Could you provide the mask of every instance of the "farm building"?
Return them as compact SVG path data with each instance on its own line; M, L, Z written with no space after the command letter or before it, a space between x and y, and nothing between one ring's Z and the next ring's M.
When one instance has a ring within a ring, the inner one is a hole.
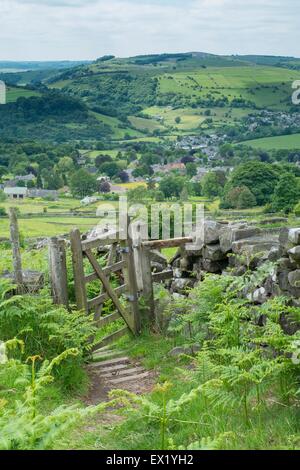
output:
M54 190L33 189L32 189L31 189L27 191L27 194L29 198L48 198L53 200L57 200L58 198L58 191Z
M27 196L28 192L27 188L23 187L8 187L4 188L4 194L10 198L13 199L23 199Z

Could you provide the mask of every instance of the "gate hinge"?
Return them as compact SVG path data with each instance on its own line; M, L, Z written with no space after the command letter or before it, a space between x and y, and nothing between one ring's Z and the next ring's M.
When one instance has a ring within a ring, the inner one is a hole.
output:
M125 296L127 300L127 301L132 302L138 301L139 297L137 294L137 296L131 295L127 295Z

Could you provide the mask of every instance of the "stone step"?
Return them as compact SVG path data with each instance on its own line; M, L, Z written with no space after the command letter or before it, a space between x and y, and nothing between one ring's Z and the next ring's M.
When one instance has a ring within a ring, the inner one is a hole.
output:
M101 360L98 359L95 360L89 365L95 367L99 367L103 368L109 366L121 363L129 363L130 361L128 357L126 356L122 357L119 357L101 361Z
M106 372L101 372L101 377L111 379L117 378L120 376L125 376L130 375L137 374L141 372L145 371L143 367L132 367L134 368L115 369L114 371Z
M145 378L149 376L149 372L144 372L144 373L132 375L120 378L109 380L110 384L116 385L121 384L125 382L133 381L137 381L140 379Z
M101 352L97 351L92 355L93 360L97 360L101 361L108 360L119 357L123 357L126 353L125 351L120 351L114 350L116 351L110 350L109 350Z

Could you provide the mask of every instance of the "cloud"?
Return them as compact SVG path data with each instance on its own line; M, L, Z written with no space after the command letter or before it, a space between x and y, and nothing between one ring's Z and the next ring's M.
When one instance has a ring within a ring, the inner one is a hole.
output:
M222 54L241 53L284 55L299 55L298 46L300 39L298 20L300 13L300 2L296 0L263 0L202 0L17 0L1 0L0 7L0 35L2 59L74 59L93 58L110 53L121 56L149 53L187 51L202 51Z

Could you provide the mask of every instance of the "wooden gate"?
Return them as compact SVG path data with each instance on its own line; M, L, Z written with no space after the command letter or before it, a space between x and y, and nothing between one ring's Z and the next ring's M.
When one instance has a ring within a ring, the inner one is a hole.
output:
M100 328L122 318L125 324L123 328L108 336L95 346L94 350L106 345L130 331L135 335L140 334L141 326L138 302L138 295L137 282L134 264L134 259L132 241L128 235L126 240L120 240L120 233L116 232L108 232L94 239L82 240L80 232L77 228L70 233L75 290L77 309L84 310L88 313L94 312L96 322ZM97 297L88 300L87 291L87 285L95 280L99 281L101 292ZM109 248L106 268L100 265L97 254L104 246ZM105 316L102 313L105 302L111 298L115 312ZM118 281L118 287L113 286L111 280L112 274ZM123 294L128 302L126 306L119 300ZM86 274L87 264L92 267L92 273Z

